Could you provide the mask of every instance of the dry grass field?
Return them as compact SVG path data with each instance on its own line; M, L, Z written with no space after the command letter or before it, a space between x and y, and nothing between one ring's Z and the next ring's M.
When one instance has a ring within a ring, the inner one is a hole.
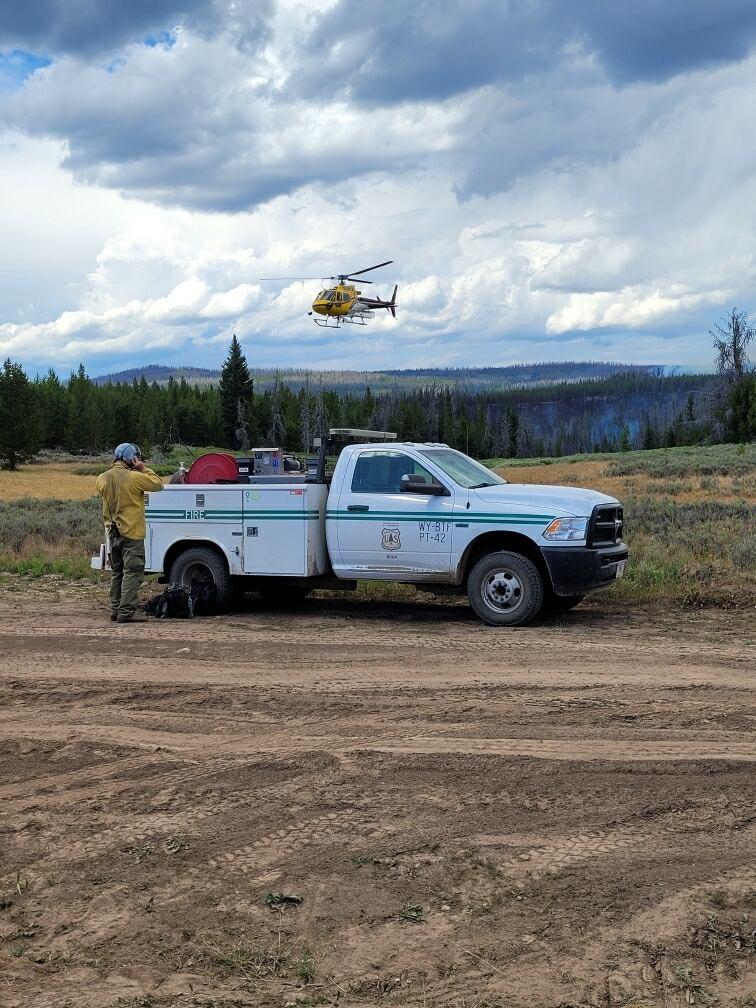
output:
M0 469L0 500L11 501L25 498L71 500L85 500L95 495L96 476L86 476L76 475L74 471L82 466L80 462L27 464L12 472Z

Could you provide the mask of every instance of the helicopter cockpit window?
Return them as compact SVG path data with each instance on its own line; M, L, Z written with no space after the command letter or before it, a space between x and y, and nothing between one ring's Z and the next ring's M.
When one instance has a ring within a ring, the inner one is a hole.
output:
M346 302L350 299L346 293L341 292L338 294L338 298L339 302Z
M324 300L333 301L336 299L336 292L333 290L325 291Z
M314 300L320 301L325 299L326 297L327 292L325 290L321 290L317 295L316 299Z

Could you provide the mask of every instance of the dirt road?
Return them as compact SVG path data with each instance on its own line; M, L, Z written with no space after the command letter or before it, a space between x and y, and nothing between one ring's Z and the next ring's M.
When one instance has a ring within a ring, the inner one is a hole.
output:
M470 1007L752 1005L756 877L752 871L756 822L752 613L617 612L599 604L519 632L498 632L476 622L465 605L443 603L390 605L309 600L300 612L265 609L250 600L243 612L215 619L121 627L108 623L94 589L34 589L27 583L0 591L0 1004L9 1008L133 1008L316 1005Z

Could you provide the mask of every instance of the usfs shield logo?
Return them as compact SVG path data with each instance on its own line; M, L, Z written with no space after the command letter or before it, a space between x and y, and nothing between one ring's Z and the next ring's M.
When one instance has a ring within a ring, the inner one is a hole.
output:
M382 545L383 549L392 552L398 551L401 547L400 529L396 526L383 527L382 534Z

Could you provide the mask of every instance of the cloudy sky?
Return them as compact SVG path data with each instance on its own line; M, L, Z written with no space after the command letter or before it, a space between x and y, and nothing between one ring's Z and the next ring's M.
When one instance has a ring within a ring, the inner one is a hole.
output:
M152 362L216 366L236 331L252 364L366 368L498 364L534 360L596 359L711 367L709 327L731 306L756 311L756 129L756 2L748 0L322 0L31 0L0 5L0 276L0 352L34 369L53 366L64 374L82 359L92 374ZM399 283L399 318L378 318L367 328L318 329L305 314L320 281L260 282L262 277L319 277L387 260L395 260L366 291L386 296Z

